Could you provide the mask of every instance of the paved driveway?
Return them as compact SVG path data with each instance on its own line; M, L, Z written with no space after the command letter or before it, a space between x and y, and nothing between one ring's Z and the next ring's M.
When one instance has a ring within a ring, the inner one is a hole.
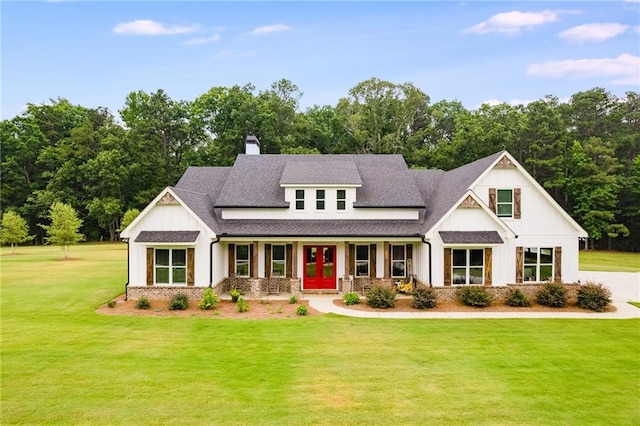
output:
M607 272L593 271L579 271L578 278L583 284L587 281L593 281L603 284L612 290L612 301L617 302L640 301L640 273Z

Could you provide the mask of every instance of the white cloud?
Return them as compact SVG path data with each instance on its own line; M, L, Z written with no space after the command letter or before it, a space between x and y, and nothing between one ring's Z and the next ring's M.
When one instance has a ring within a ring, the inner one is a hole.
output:
M219 34L215 34L209 37L205 37L190 39L184 42L184 44L189 45L199 45L203 44L214 43L220 40L221 36Z
M611 38L626 32L629 27L630 26L618 23L593 23L574 27L559 33L559 37L571 43L598 42Z
M255 51L240 51L226 50L222 50L212 57L213 60L219 60L232 57L239 58L251 57L256 55L258 53Z
M170 35L192 33L200 28L196 25L185 26L177 25L172 25L168 26L158 22L150 20L134 20L117 24L113 29L114 33L125 35Z
M577 78L602 77L611 77L610 83L622 85L631 84L640 84L640 56L636 56L629 54L622 54L615 58L585 59L566 60L532 64L527 69L528 74L535 77L543 77L558 78L562 77Z
M487 20L465 30L464 33L475 33L480 34L495 33L503 33L511 35L515 35L520 33L522 29L530 29L536 26L556 21L561 11L544 10L539 12L526 12L514 11L495 14Z
M289 31L291 28L290 26L282 24L273 24L275 25L270 25L257 27L250 31L248 35L263 35L273 33Z
M640 26L636 26L633 28L634 32L639 33L640 33Z

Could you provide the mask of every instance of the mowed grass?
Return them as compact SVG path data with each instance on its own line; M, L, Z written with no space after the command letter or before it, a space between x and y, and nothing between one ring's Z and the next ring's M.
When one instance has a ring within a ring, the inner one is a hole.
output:
M621 252L601 251L580 251L579 256L579 269L586 271L626 272L640 272L640 253Z
M390 320L347 318L331 315L272 320L232 320L190 317L164 318L98 315L94 311L97 306L122 292L126 278L126 246L122 244L73 246L71 253L78 260L60 261L61 251L54 247L20 248L17 256L2 250L1 424L96 424L100 425L145 424L248 424L373 425L378 424L437 425L621 425L640 424L640 320Z

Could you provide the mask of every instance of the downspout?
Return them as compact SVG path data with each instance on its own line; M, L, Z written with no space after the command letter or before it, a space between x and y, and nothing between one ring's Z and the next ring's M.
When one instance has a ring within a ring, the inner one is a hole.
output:
M125 296L124 300L127 301L128 299L128 286L130 281L129 276L130 278L130 249L129 240L130 239L126 238L125 239L121 239L127 244L127 281L125 284Z
M423 243L428 245L429 247L428 265L429 269L428 275L429 281L429 286L433 288L432 281L432 246L430 242L430 241L425 240L425 239L424 235L420 235L421 239Z
M213 266L212 253L213 245L219 242L221 237L217 236L216 235L216 239L211 241L209 249L209 266L210 264L209 271L209 288L212 288L213 272Z

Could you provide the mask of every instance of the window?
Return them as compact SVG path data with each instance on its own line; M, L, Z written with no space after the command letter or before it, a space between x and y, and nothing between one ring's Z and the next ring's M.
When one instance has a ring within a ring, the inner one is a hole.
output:
M325 190L316 190L316 209L319 210L324 210L325 208Z
M337 210L345 210L346 208L346 191L344 190L337 190Z
M155 249L155 284L172 284L174 285L186 284L186 249Z
M483 284L484 270L484 249L452 249L452 284Z
M296 210L304 210L305 206L304 198L305 194L305 190L296 190Z
M497 210L497 215L500 217L513 217L513 190L509 189L497 189L497 205L496 203Z
M355 262L356 276L369 276L369 245L357 245L355 251Z
M532 281L536 282L553 280L553 248L524 248L524 266L523 277L524 281Z
M249 245L239 245L239 244L235 246L235 273L237 277L249 277L250 273L250 250Z
M286 254L285 245L272 245L271 274L272 277L284 277L286 273Z
M405 250L406 249L404 245L394 245L391 247L392 255L391 259L392 263L392 277L406 277L405 268L406 263Z

